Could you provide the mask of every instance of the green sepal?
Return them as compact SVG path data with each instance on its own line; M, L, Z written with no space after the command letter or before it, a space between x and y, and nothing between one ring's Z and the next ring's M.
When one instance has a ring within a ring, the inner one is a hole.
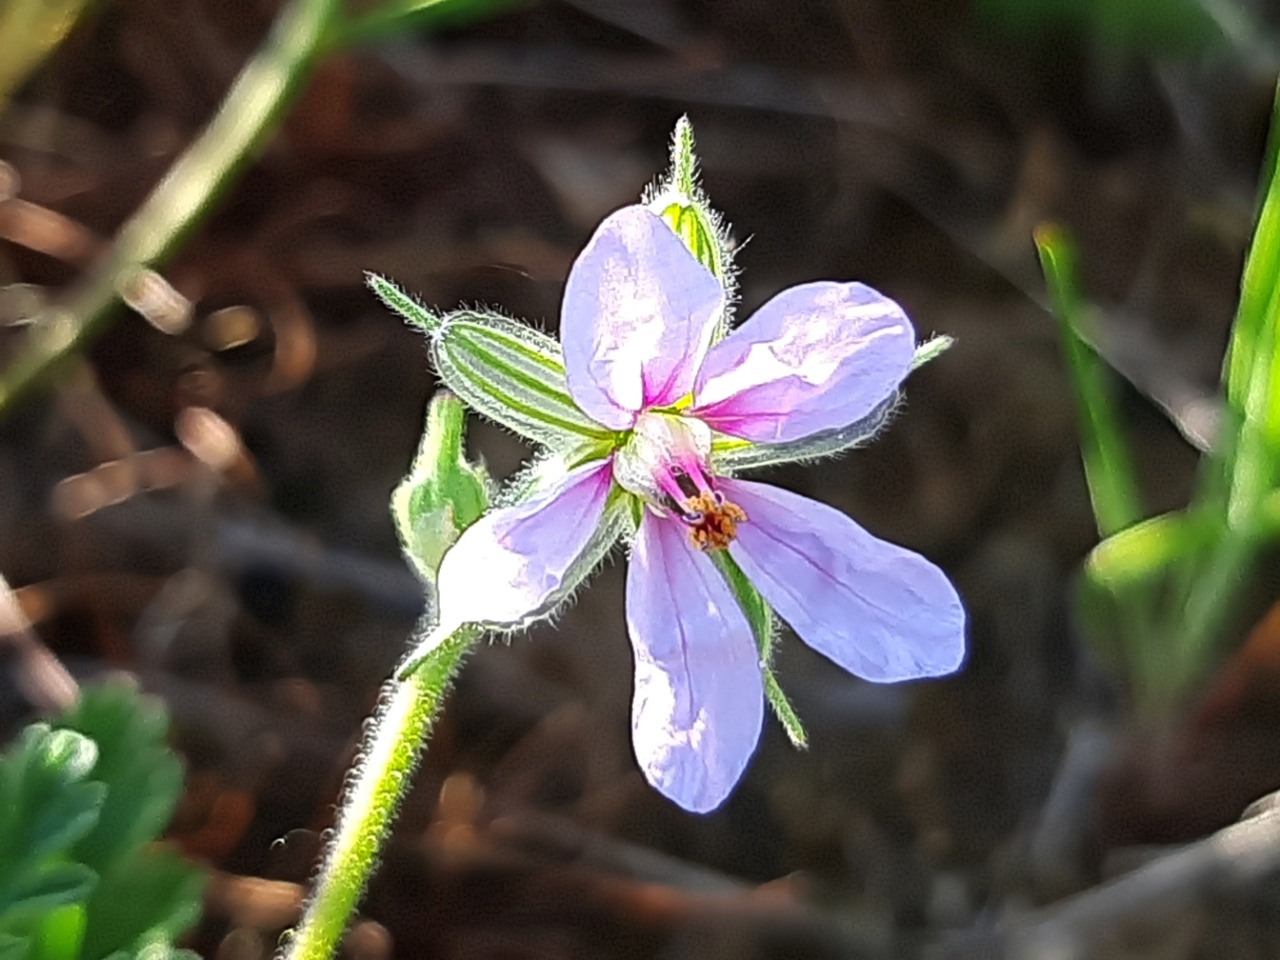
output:
M666 222L699 262L720 280L731 301L736 289L732 240L720 214L711 207L700 184L693 132L688 116L682 116L677 122L672 136L669 169L665 176L645 193L642 202ZM721 324L720 337L727 331L727 324Z
M1034 238L1046 281L1054 315L1058 322L1072 380L1080 427L1082 461L1098 530L1105 537L1131 526L1142 518L1144 510L1134 467L1122 430L1108 371L1100 358L1086 344L1079 333L1088 308L1078 286L1074 245L1063 229L1047 224L1037 228Z
M459 399L447 391L440 391L429 402L423 435L411 471L392 494L391 509L404 553L424 582L433 585L444 554L462 532L482 514L489 504L487 476L482 467L467 461L464 452L465 407Z
M431 355L441 380L470 407L524 437L559 451L579 447L585 442L605 443L614 437L613 432L589 419L575 404L568 389L562 353L559 344L549 336L501 314L476 310L461 310L445 316L431 338Z
M939 357L954 345L954 338L948 335L936 335L916 347L910 367L913 372L922 366Z
M758 650L766 700L783 727L792 745L798 749L807 749L808 737L801 720L783 691L772 668L773 653L778 631L778 625L772 610L727 551L717 550L708 554L731 589L751 628Z
M718 278L724 279L724 259L716 236L715 229L706 212L696 204L675 202L663 209L660 215L683 242L697 260L705 266Z
M898 393L894 393L864 418L848 426L783 443L764 444L725 435L714 436L712 443L712 460L717 473L734 473L738 471L794 462L807 462L835 455L864 446L874 438L890 418L899 401Z
M836 455L867 445L890 420L901 399L901 391L896 391L867 415L853 424L786 443L764 444L725 435L718 435L713 439L712 450L713 461L718 470L729 473L794 462L808 462ZM910 367L912 371L940 356L955 343L952 337L942 335L933 337L917 347Z
M423 305L394 283L386 278L374 273L366 273L366 283L374 294L382 301L384 305L410 323L430 334L438 330L442 321L441 316Z

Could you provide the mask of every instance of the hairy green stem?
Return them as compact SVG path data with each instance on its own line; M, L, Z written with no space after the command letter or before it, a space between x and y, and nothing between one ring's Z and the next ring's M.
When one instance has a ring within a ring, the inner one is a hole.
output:
M284 938L279 956L284 960L330 960L378 862L380 851L406 791L455 673L480 634L474 627L464 627L453 634L403 680L390 680L384 690L383 699L349 778L332 841L313 894L299 926Z
M9 411L15 400L36 384L55 364L83 346L108 321L121 289L127 287L143 268L167 257L188 231L197 224L240 167L249 160L293 99L325 44L327 34L340 8L340 0L292 0L279 16L267 40L238 76L218 111L199 138L190 145L120 231L105 258L73 289L68 302L45 310L33 321L24 351L0 377L0 416Z

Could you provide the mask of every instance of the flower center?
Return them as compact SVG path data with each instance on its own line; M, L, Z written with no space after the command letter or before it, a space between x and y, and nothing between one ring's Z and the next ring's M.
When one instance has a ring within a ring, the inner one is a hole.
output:
M657 508L668 511L689 527L692 542L703 551L725 549L735 538L737 524L748 519L744 511L717 491L710 467L711 434L708 427L698 419L665 413L646 412L640 415L629 439L615 457L615 477L621 486Z
M684 501L683 510L679 515L684 522L690 526L690 536L695 545L703 551L725 549L736 538L736 524L747 520L746 513L737 505L727 500L717 491L701 493Z

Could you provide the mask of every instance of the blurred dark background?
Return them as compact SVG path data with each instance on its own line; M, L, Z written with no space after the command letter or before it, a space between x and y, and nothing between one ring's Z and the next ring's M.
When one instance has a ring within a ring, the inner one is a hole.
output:
M948 569L971 611L971 657L955 678L881 688L848 677L791 639L780 652L779 675L811 731L812 749L796 754L773 723L737 795L712 817L686 815L646 788L629 750L630 665L618 566L608 566L559 624L483 651L466 666L347 950L351 957L902 957L1104 876L1117 851L1189 840L1235 820L1246 803L1280 784L1276 685L1253 692L1247 733L1198 751L1195 716L1175 733L1183 752L1118 751L1095 815L1063 844L1066 881L1030 854L1069 735L1082 719L1124 726L1119 697L1072 616L1073 572L1096 539L1077 449L1071 396L1029 235L1041 220L1064 222L1079 238L1085 287L1106 310L1097 346L1120 374L1122 406L1153 509L1182 506L1214 420L1216 383L1249 233L1280 47L1275 9L1220 0L1067 4L1007 0L571 1L508 6L329 57L270 145L162 272L191 316L170 328L124 312L90 350L0 422L0 568L42 644L82 683L121 670L167 702L190 773L173 838L217 870L195 946L209 957L266 957L309 876L362 726L422 604L420 587L401 561L386 501L410 463L433 380L420 337L378 306L361 283L365 269L390 276L431 304L490 303L554 330L564 273L596 223L660 172L672 123L686 111L695 125L706 188L741 242L742 315L782 288L814 278L863 279L904 303L922 334L951 333L958 346L912 378L905 411L874 446L836 461L775 471L771 479L841 507L877 534L918 549ZM0 325L16 298L62 288L82 272L212 113L277 12L268 0L122 0L99 4L0 116L0 158L11 167L22 203L0 201ZM1275 956L1279 941L1262 890L1256 902L1204 905L1113 956ZM9 645L0 695L0 720L9 734L51 697L41 649ZM530 453L503 430L475 421L470 444L500 478ZM0 328L0 362L19 349L18 330Z

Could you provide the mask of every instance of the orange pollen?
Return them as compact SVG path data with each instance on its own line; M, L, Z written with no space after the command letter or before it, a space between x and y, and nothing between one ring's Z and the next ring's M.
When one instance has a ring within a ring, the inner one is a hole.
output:
M701 551L724 550L736 538L736 527L738 523L747 521L748 517L741 507L710 491L704 491L685 500L683 506L686 512L683 520L691 526L690 534L692 541Z

